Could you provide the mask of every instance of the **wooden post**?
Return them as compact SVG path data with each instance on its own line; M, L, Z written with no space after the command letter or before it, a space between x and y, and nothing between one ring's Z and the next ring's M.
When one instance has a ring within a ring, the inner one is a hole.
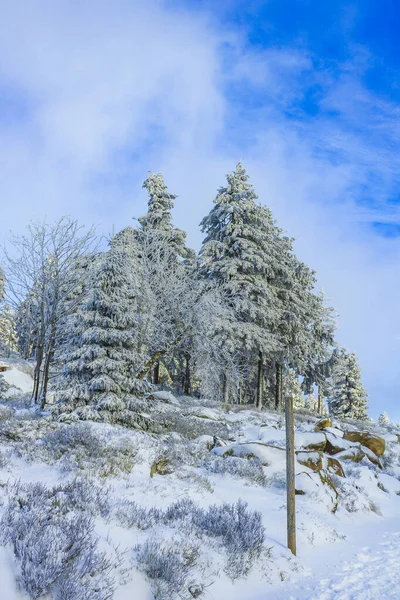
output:
M285 395L285 408L286 430L286 475L287 497L287 543L288 547L295 556L296 554L296 533L295 510L295 461L294 438L294 425L293 402L293 398L289 395Z

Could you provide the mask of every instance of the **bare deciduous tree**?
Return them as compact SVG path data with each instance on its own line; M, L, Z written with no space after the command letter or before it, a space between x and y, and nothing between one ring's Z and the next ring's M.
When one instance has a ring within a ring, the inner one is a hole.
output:
M33 333L31 341L33 357L35 361L34 386L31 399L36 403L40 402L43 408L45 403L50 373L50 366L53 360L59 324L65 319L67 313L74 310L74 302L70 300L74 295L74 290L79 289L81 283L75 272L80 257L93 251L96 245L95 228L85 232L76 220L66 217L62 217L52 225L45 222L30 223L26 235L13 235L10 240L11 250L4 250L4 261L7 280L7 294L9 302L17 309L20 304L28 301L30 308L28 315L30 328ZM79 295L75 296L76 303L80 301Z

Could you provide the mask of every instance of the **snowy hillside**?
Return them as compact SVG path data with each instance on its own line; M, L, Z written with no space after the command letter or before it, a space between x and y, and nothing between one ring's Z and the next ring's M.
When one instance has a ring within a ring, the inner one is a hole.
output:
M0 405L0 473L1 519L0 576L3 599L20 600L31 598L81 600L175 599L186 598L253 600L284 598L320 599L347 598L399 598L400 585L394 569L388 579L384 565L399 559L396 518L400 517L400 431L364 422L319 422L309 414L296 414L296 468L298 555L295 559L286 548L284 420L281 413L238 409L226 412L210 402L200 406L197 400L164 392L147 396L146 432L104 423L78 422L72 413L65 422L48 412L37 414L31 409L21 410L21 401L7 399ZM25 374L15 367L7 373L21 389ZM365 581L365 565L372 565L372 579Z

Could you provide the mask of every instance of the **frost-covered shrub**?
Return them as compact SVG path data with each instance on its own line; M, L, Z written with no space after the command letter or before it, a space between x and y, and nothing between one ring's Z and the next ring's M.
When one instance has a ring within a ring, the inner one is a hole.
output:
M103 517L108 517L110 513L111 502L110 499L110 488L104 485L100 486L90 479L86 478L78 478L67 483L59 488L54 488L60 490L59 494L59 498L64 496L67 505L75 510L80 510L85 511L94 516L99 515Z
M116 514L121 523L126 526L146 529L160 525L167 527L178 528L188 534L192 533L195 537L216 541L214 542L227 553L227 562L226 571L233 578L245 576L263 549L265 533L260 513L255 511L249 511L246 503L240 500L235 504L212 505L207 509L203 509L197 506L192 500L185 498L174 503L165 510L153 509L148 510L140 507L135 502L126 502L118 508Z
M131 472L134 466L139 460L139 443L137 439L128 434L119 434L118 430L110 435L110 430L104 430L99 426L93 426L87 423L76 423L67 425L61 425L58 429L47 434L43 438L43 443L51 460L60 460L62 469L66 471L91 471L103 477Z
M0 398L4 398L6 393L10 387L8 383L5 379L1 372L0 374Z
M370 497L364 487L356 484L354 480L352 482L336 475L331 475L332 481L338 494L338 506L340 510L342 508L351 513L356 512L362 512L373 511L380 515L380 509Z
M199 509L195 510L192 517L194 526L203 533L210 537L218 538L228 554L228 561L227 572L233 578L244 576L250 569L255 559L259 557L264 544L265 534L260 513L255 511L248 511L246 503L240 500L235 504L225 504L221 506L211 505L207 511Z
M84 448L89 454L96 454L102 450L102 446L99 434L96 434L92 427L86 423L76 423L78 424L63 425L54 431L51 432L43 438L44 443L51 448L54 453L58 453L61 455L72 450L76 449L80 446Z
M12 455L12 450L8 449L9 450L0 450L0 468L3 468L9 465Z
M13 412L10 408L3 405L0 405L0 421L5 421L11 418L13 414Z
M175 470L185 465L197 465L198 461L206 457L209 453L209 451L205 445L192 440L185 440L170 438L159 443L154 456L154 460L157 461L166 460L172 469Z
M209 455L200 462L198 466L205 469L210 473L220 474L223 475L227 474L244 479L261 486L266 486L268 481L261 464L259 460L255 458L252 458L248 460L238 457L222 457Z
M139 568L144 572L151 581L155 600L170 600L176 595L180 593L184 586L190 569L190 565L186 564L182 558L180 548L161 540L148 540L142 545L135 547L136 556Z
M49 489L40 484L16 484L11 491L9 502L0 524L1 543L11 543L20 568L20 584L32 600L48 593L58 600L111 600L114 592L114 583L110 574L112 564L105 556L97 550L97 539L94 534L93 517L89 514L74 510L65 499L65 495L71 494L71 490L58 487Z
M162 522L162 511L156 508L146 509L139 506L136 502L127 500L119 503L116 509L115 514L116 517L123 526L130 528L136 528L142 530L148 529Z
M156 427L155 432L174 432L178 433L184 437L189 439L193 439L205 435L210 435L225 439L229 436L229 430L226 424L208 419L201 419L189 416L184 416L174 411L171 411L153 415L153 422Z

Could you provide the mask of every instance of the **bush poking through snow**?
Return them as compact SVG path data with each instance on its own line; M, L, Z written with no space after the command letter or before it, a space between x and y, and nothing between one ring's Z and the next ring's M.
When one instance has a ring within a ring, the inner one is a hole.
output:
M5 421L11 418L13 414L13 412L10 408L3 405L0 405L0 421Z
M264 547L265 533L260 513L248 510L247 503L240 500L235 504L212 505L207 509L200 508L189 499L183 499L174 503L165 511L160 509L147 509L140 507L134 502L124 502L117 510L116 516L124 526L147 529L159 526L174 528L185 532L185 535L205 540L223 550L227 558L225 570L232 579L245 576L259 557ZM188 552L184 544L169 546L163 541L153 540L135 548L139 566L153 582L153 590L156 598L160 600L171 600L174 594L178 594L185 583L189 567L197 560L195 552Z
M87 423L75 423L77 424L62 425L57 429L45 435L43 441L49 456L56 460L61 460L63 469L67 471L80 471L89 470L103 477L131 472L139 460L139 450L137 441L133 434L110 435L110 429L104 430L99 426L93 426Z
M247 480L251 483L265 487L267 484L268 480L264 472L263 467L258 459L254 458L249 459L245 459L238 457L221 457L212 455L208 455L199 465L200 467L204 468L210 473L225 475L226 474Z
M190 568L183 560L179 548L165 542L158 540L148 540L143 544L135 548L138 565L141 570L145 573L151 582L155 600L170 600L175 596L181 592L185 584Z
M0 524L1 543L11 544L20 567L20 584L32 600L36 599L48 593L58 600L112 600L114 592L114 583L110 574L113 564L105 555L97 550L97 540L94 534L93 517L86 512L75 512L74 508L84 501L90 505L89 491L81 486L76 488L71 484L64 489L60 487L49 489L40 484L16 484L11 491L10 499Z

